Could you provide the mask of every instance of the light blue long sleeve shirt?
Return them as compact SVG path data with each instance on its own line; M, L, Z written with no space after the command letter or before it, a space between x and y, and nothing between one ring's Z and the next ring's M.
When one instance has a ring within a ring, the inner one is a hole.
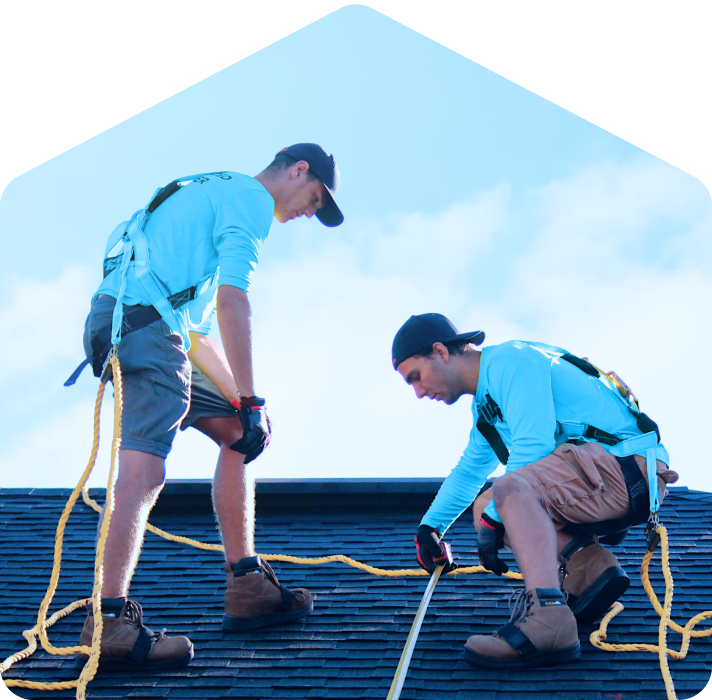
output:
M185 329L207 334L216 305L218 285L229 285L245 291L249 289L252 274L257 264L260 244L267 237L273 218L275 202L263 185L252 177L234 172L219 172L206 175L182 187L159 206L150 217L145 227L151 270L166 287L167 296L184 290L213 275L197 297L176 309L176 313L185 323L185 328L170 328L183 336L185 350L190 347L190 339ZM151 304L130 266L123 303L128 305ZM120 275L117 268L105 277L95 295L106 294L118 298Z
M494 424L510 454L505 471L511 472L551 454L557 446L568 439L565 435L556 436L556 421L573 421L588 424L624 439L641 435L636 419L613 384L602 377L592 377L560 357L567 352L560 348L534 342L512 341L482 349L477 390L472 403L475 424L479 407L484 406L488 393L499 407L504 419ZM474 424L468 444L458 463L443 483L421 523L434 528L441 536L472 502L490 474L497 468L499 461L491 447ZM663 444L655 446L656 458L669 465L669 456ZM496 520L500 520L493 499L484 511ZM603 449L612 449L603 443Z

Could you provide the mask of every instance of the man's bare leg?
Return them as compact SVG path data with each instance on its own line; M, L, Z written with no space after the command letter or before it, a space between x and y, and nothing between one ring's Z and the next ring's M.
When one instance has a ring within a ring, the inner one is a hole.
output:
M490 503L493 493L491 489L475 500L473 508L474 525L477 532L479 532L479 523L485 508ZM556 536L556 546L557 554L560 556L564 549L575 537L567 533L560 529L555 528ZM511 549L511 543L505 530L504 539L505 546Z
M251 477L249 467L244 466L244 455L230 449L230 444L242 437L242 427L238 418L224 417L220 418L200 418L193 426L215 441L220 449L213 485L213 503L228 563L235 563L246 557L255 556L254 543L254 483Z
M141 451L121 449L119 455L119 471L115 488L115 504L105 548L104 561L104 580L101 597L110 598L128 597L128 591L139 557L149 514L163 486L165 478L165 462L164 458Z
M558 568L557 535L553 522L541 504L539 497L527 481L513 471L497 479L493 487L496 506L505 528L520 571L524 578L527 590L539 588L559 589Z

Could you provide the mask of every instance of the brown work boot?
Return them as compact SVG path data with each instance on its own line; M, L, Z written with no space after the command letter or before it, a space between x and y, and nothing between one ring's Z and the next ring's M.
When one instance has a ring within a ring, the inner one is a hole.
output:
M294 621L306 616L313 611L313 598L310 592L304 588L288 589L280 584L270 565L256 556L241 559L238 563L224 565L227 576L227 587L225 597L225 614L223 620L223 630L247 630Z
M580 646L575 618L567 604L564 595L557 589L547 589L539 588L527 591L523 588L513 591L509 603L511 614L509 622L490 635L474 635L467 640L464 651L466 660L474 665L495 668L514 668L546 666L575 661L580 655Z
M561 555L564 576L561 588L567 596L567 602L578 622L583 623L590 623L606 614L611 605L620 598L630 585L630 580L613 553L605 547L586 538L577 538L564 548Z
M194 650L191 641L184 636L170 637L165 635L165 630L155 633L143 624L143 613L141 605L134 601L121 599L102 599L103 626L101 644L100 667L168 669L188 664L193 658ZM87 603L88 614L80 638L80 644L91 647L94 628L94 617L91 603ZM83 665L89 657L78 654L77 665Z

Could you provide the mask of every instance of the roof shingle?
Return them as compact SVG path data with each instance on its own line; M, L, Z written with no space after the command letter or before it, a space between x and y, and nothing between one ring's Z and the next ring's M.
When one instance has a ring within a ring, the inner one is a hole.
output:
M316 567L274 562L280 581L288 586L305 585L317 596L313 615L295 624L244 633L222 631L224 576L220 554L165 541L149 532L132 586L132 597L143 604L147 625L190 636L196 648L195 660L186 668L161 673L99 674L89 686L89 698L331 698L385 698L426 583L427 578L380 578L337 563ZM536 700L662 699L666 697L656 655L642 652L610 653L594 649L587 640L593 626L581 626L581 661L566 666L516 671L475 669L462 658L462 645L470 634L489 632L508 619L507 594L520 583L486 574L442 577L435 590L401 696L404 700ZM441 480L262 481L257 488L257 548L260 553L314 556L337 553L383 568L415 568L412 535ZM55 526L70 490L4 489L0 491L0 595L4 612L0 636L1 658L25 648L21 631L32 627L51 572ZM696 613L712 609L712 495L673 487L660 512L670 536L670 558L675 584L673 619L683 624ZM610 625L608 642L657 642L658 619L641 585L639 570L645 547L641 526L613 549L633 581L622 601L626 608ZM207 482L168 482L150 522L173 533L218 544ZM97 515L79 502L67 526L61 579L51 612L90 594ZM693 639L686 660L669 661L679 699L693 697L707 685L712 667L712 646L708 639ZM17 663L5 676L43 681L76 679L73 657L52 657L40 649L29 660ZM462 564L477 564L475 532L468 511L453 526L447 536ZM78 611L51 628L50 637L55 645L76 645L84 616ZM14 688L19 698L74 698L74 691L39 692ZM651 580L661 602L665 591L657 554L651 567ZM679 648L680 636L669 630L669 646ZM513 557L505 550L504 559L513 566Z

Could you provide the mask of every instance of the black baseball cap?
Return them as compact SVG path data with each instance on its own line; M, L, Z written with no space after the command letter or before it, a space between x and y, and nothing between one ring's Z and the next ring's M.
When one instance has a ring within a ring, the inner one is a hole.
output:
M444 344L454 342L470 342L478 346L485 340L485 334L482 330L460 334L450 320L438 313L428 313L411 316L399 330L394 339L392 349L392 362L394 369L404 360L414 355L429 352L435 342L439 342Z
M340 175L334 157L317 144L311 143L298 143L282 149L276 156L285 155L297 161L304 161L308 163L310 170L314 173L324 186L328 194L325 203L316 213L317 218L327 227L334 227L340 225L345 218L334 200L334 195L340 184Z

